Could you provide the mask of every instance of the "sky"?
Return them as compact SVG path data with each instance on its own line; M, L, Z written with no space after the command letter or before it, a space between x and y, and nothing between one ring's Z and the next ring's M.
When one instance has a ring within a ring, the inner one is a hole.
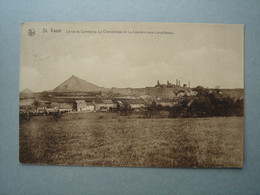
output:
M162 83L170 82L175 83L176 79L181 80L181 85L190 81L191 87L195 87L199 85L210 88L218 86L222 88L244 88L244 27L240 25L214 24L193 24L171 23L93 23L25 23L21 24L21 44L20 67L20 91L26 88L36 92L46 90L51 90L73 75L99 86L108 88L115 87L121 88L130 87L135 88L151 86L155 86L158 79ZM30 36L28 32L29 29L33 29L35 34ZM51 29L58 31L51 33Z

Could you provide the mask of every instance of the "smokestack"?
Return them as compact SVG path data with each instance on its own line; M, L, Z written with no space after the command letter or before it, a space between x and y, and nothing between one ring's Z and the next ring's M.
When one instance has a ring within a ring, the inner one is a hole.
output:
M178 79L176 79L176 85L178 85Z
M180 80L179 82L179 87L180 85Z
M188 86L190 89L190 81L188 81Z

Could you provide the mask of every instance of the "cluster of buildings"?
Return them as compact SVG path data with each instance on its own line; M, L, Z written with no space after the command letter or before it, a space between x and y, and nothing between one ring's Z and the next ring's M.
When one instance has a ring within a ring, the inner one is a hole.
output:
M83 92L79 91L73 92L59 92L55 91L38 93L20 93L20 113L32 112L39 115L44 114L72 112L102 112L126 110L143 111L153 105L160 107L174 107L185 97L195 97L197 93L190 88L190 83L180 86L180 81L176 78L176 84L172 84L168 80L166 84L160 84L158 79L156 87L136 88L128 88L118 89L114 88L107 92L102 91L92 92Z
M20 113L30 112L41 115L44 114L50 114L58 112L60 113L77 112L102 112L115 111L124 110L143 111L147 109L147 107L153 104L157 106L164 107L172 107L178 104L179 99L158 99L160 98L154 99L148 98L124 99L118 98L120 99L95 99L91 101L81 99L66 103L62 102L54 102L38 100L25 100L27 101L20 100Z
M84 100L75 100L73 104L73 109L78 112L85 112L102 111L108 111L116 108L118 106L111 100L94 100L91 102L87 102Z
M157 88L168 88L181 87L181 81L177 79L176 78L176 82L177 83L173 84L168 81L167 80L167 84L160 84L159 80L157 80L157 84L154 86ZM184 88L188 88L186 87L190 88L190 82L189 80L188 85L187 84L183 84L183 85L182 87Z
M49 114L57 112L63 113L68 112L83 112L104 111L108 111L112 109L116 108L117 105L111 100L94 100L91 102L89 102L85 100L78 100L67 102L54 102L41 100L37 100L33 99L29 100L28 99L26 100L20 100L20 111L21 113L30 111L35 113L42 114Z

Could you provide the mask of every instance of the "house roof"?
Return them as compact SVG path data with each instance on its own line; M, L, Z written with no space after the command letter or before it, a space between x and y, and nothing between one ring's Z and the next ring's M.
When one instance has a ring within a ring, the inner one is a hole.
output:
M124 103L120 100L116 102L119 104L123 104Z
M113 101L109 99L108 100L104 100L96 99L92 102L95 104L113 104Z
M94 106L94 104L92 103L88 103L90 102L86 103L87 106L92 106L90 105Z
M100 99L94 99L93 102L95 104L99 104L100 102L100 104L104 102Z
M61 108L69 109L73 107L73 104L71 103L64 103L52 102L51 105L54 106Z
M76 100L74 101L78 104L86 104L86 101L84 100Z

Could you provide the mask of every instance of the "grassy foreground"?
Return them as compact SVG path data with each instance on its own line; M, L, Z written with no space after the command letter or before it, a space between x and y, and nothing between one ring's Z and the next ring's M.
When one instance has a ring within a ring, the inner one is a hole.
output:
M57 121L51 116L40 116L31 118L28 122L20 121L20 163L26 163L71 165L106 166L126 166L149 167L242 167L243 163L243 117L182 118L181 119L157 118L151 119L140 118L133 116L120 116L115 113L75 113L61 116Z

